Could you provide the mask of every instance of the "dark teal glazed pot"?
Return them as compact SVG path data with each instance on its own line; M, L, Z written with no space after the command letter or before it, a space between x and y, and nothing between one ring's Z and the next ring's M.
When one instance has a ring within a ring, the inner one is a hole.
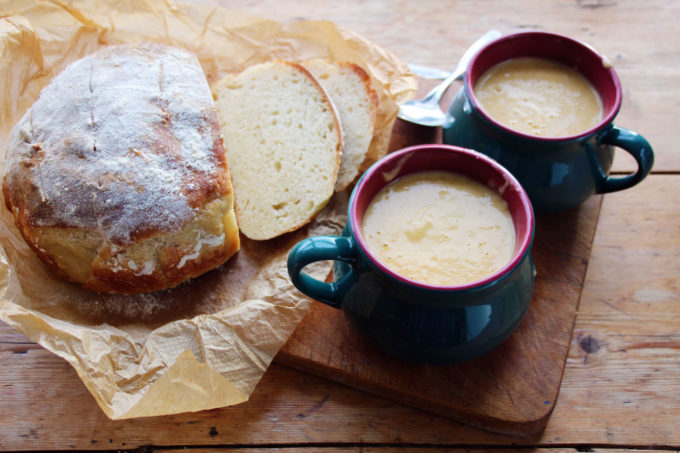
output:
M365 173L355 187L348 206L348 221L341 236L322 236L305 239L292 248L288 258L288 271L294 285L306 295L343 311L349 321L380 348L391 354L410 361L437 363L450 363L469 360L484 354L499 346L517 327L527 310L533 289L534 267L531 252L535 225L533 211L527 195L513 176L491 159L473 151L444 145L421 145L392 153L378 162ZM505 267L481 280L458 286L436 286L414 281L393 272L374 257L366 245L360 229L364 213L373 198L385 185L403 175L426 170L452 171L471 177L499 192L509 205L516 232L516 251ZM314 279L302 270L306 265L322 260L334 260L334 281L327 283Z
M443 141L449 144L473 149L491 157L510 171L520 182L529 195L536 212L555 212L575 207L594 194L624 190L637 184L645 178L652 168L654 159L653 150L645 138L633 131L615 126L613 122L621 106L622 90L618 77L605 58L586 45L565 36L539 31L519 33L505 36L485 46L470 62L462 88L451 103L443 129ZM602 99L603 113L601 121L590 129L576 135L556 138L534 136L511 129L496 121L482 109L474 93L474 86L486 71L498 63L517 57L537 57L558 61L575 68L589 80ZM625 150L636 160L638 167L634 173L619 177L608 176L614 157L615 146Z

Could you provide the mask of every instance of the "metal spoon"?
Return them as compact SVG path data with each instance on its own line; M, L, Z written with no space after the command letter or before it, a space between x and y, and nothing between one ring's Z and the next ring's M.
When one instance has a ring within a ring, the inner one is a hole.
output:
M454 71L442 82L434 88L421 100L410 100L401 105L399 110L398 117L409 122L426 126L442 126L445 120L445 115L439 107L439 101L452 82L462 78L466 71L469 62L479 49L485 45L501 36L500 32L496 30L490 30L475 41L464 53Z

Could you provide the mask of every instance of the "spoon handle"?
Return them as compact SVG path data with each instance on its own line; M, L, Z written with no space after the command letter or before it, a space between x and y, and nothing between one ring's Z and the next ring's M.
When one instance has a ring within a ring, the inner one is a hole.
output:
M497 30L489 30L475 41L464 53L459 61L457 66L453 72L443 81L435 87L423 98L423 102L431 104L437 104L452 82L463 77L467 69L468 64L474 55L485 45L501 36L501 33Z

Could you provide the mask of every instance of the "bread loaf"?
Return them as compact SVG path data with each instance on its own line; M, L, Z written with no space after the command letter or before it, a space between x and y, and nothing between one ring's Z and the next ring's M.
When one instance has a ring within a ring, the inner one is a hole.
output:
M37 100L16 125L11 134L3 191L6 206L14 215L15 223L30 246L44 262L60 276L92 290L126 294L159 290L171 287L222 264L239 249L239 239L233 208L232 189L213 101L205 76L195 56L187 51L160 45L150 45L108 47L71 64L45 87Z
M294 230L309 222L326 204L332 195L336 180L342 143L338 119L330 100L317 81L299 64L279 60L252 66L239 74L225 77L213 89L234 188L236 213L240 230L247 237L257 240L269 239Z
M335 188L336 192L346 189L358 175L360 166L365 158L372 140L374 131L378 106L378 96L371 86L370 78L364 69L352 62L331 62L320 59L308 60L303 64L321 84L330 97L337 111L343 135L343 150Z

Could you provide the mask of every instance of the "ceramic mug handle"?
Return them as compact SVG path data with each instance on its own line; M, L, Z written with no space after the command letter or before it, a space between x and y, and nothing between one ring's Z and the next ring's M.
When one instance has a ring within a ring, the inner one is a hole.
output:
M333 260L344 261L354 265L358 259L358 253L355 242L351 237L339 236L316 236L301 241L289 252L287 264L288 272L292 282L301 292L312 298L336 308L340 308L343 297L351 286L358 271L350 265L350 271L339 279L329 283L318 280L303 272L303 268L307 265L319 261Z
M631 187L637 184L647 176L653 166L654 158L653 150L645 138L637 133L624 128L614 126L607 130L600 140L600 143L616 146L624 150L633 156L637 162L638 168L634 173L620 177L610 177L603 170L592 148L588 146L588 151L590 158L595 165L597 182L597 193L605 193L623 190Z

